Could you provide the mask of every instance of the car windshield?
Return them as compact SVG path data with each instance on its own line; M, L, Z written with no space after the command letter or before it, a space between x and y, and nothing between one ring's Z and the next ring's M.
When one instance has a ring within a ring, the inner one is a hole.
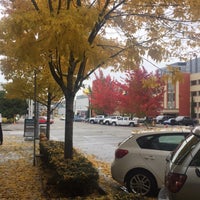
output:
M178 148L172 153L171 158L172 163L177 164L175 165L179 165L182 164L184 160L187 156L200 140L200 138L196 137L196 136L192 134L187 138L185 139L179 147L180 148Z

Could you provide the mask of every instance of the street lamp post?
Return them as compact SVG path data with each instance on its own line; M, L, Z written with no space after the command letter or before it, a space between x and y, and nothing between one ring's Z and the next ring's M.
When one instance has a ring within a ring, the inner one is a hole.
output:
M33 139L34 143L33 156L33 163L34 167L36 163L35 164L36 160L35 159L36 157L36 140L38 137L38 130L39 126L38 121L38 110L37 95L37 74L35 69L34 72L34 141Z

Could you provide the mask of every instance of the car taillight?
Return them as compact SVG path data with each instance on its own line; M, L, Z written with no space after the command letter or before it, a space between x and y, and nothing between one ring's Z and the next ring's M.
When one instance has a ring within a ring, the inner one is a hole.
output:
M166 176L165 183L165 184L169 191L173 192L171 193L175 193L177 192L181 189L185 182L187 178L187 175L184 174L170 173Z
M121 158L128 154L128 150L124 149L117 149L115 152L115 157L117 158Z

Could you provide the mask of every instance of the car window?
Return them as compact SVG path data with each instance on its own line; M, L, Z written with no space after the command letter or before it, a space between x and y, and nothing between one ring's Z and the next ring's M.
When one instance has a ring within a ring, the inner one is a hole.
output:
M184 140L185 136L183 135L168 135L164 136L160 136L159 138L159 142L161 143L174 144L178 145L176 144L178 144L182 141Z
M177 165L183 164L182 163L187 156L200 140L200 139L193 135L190 135L180 146L180 147L176 149L173 153L171 157L173 163Z
M141 148L150 149L160 150L167 151L172 151L185 139L186 135L184 134L167 134L165 135L161 134L163 135L158 135L144 136L140 138L137 139L138 144Z
M190 164L190 166L193 166L200 167L200 149L196 154L192 160Z

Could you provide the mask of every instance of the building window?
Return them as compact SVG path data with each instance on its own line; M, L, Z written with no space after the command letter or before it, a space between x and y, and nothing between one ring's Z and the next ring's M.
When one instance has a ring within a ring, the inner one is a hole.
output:
M194 92L191 92L191 96L194 96L192 97L197 96L197 92L196 91L192 91Z
M172 93L168 93L167 100L167 108L170 109L175 109L175 93L171 92Z
M191 81L191 85L197 85L197 81L196 80L192 80L194 81Z
M167 108L170 109L175 109L175 88L173 84L169 81L167 87L168 85L167 90Z

